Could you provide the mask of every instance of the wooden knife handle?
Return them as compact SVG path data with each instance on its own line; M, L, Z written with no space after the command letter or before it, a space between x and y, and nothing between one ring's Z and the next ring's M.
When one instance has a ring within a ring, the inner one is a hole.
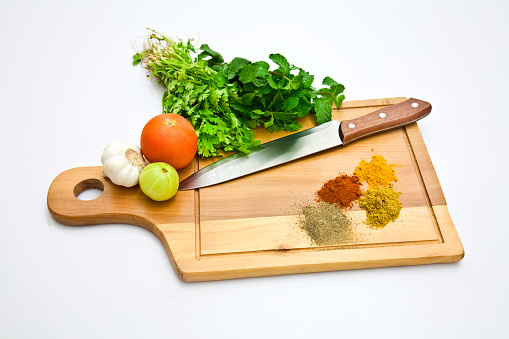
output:
M417 121L428 115L431 111L432 107L430 103L413 98L407 99L409 100L380 109L368 114L354 119L342 121L339 132L344 145L364 137L404 126Z

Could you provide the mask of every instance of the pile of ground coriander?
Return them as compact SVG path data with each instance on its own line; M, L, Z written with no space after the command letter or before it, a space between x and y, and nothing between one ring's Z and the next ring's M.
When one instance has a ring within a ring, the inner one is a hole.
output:
M366 219L367 224L374 228L382 228L390 222L394 222L399 216L402 208L402 204L399 200L400 192L395 191L392 187L386 186L381 186L379 187L371 188L359 199L359 206L366 211L367 221Z

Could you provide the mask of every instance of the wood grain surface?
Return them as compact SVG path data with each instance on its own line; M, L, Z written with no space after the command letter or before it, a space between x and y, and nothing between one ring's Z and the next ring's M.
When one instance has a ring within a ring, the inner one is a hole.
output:
M417 124L413 123L405 127L368 137L352 143L222 184L193 191L179 191L175 197L165 202L155 202L146 197L138 187L127 188L114 185L103 175L101 166L74 168L63 172L55 178L49 189L47 202L50 213L59 222L70 225L83 225L113 223L126 223L144 227L155 233L163 242L178 274L185 281L200 281L365 268L452 262L461 260L464 255L463 247L447 209L446 201ZM394 169L399 180L393 187L402 193L400 197L403 207L399 218L382 229L373 229L365 224L365 213L356 205L347 212L353 223L355 237L330 246L315 246L299 226L303 206L315 203L315 192L327 181L342 173L351 174L362 159L368 161L376 154L382 156L390 163L399 165ZM384 107L404 101L406 97L345 102L333 112L333 118L339 120L354 119ZM196 159L179 173L181 180L217 159ZM76 197L79 193L92 186L104 190L100 196L90 201L82 201ZM259 129L256 135L263 142L289 134L289 132L272 133ZM302 119L304 129L314 126L312 117Z

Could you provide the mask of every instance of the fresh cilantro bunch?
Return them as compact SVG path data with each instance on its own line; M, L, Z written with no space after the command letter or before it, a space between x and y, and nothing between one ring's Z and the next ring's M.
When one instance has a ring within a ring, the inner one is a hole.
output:
M270 54L269 59L278 66L271 71L269 63L262 61L252 62L244 58L237 57L227 64L221 54L213 50L206 44L202 45L197 53L190 40L186 43L176 42L164 35L154 31L149 38L148 44L144 51L135 54L133 64L143 63L166 87L162 102L163 106L163 113L172 112L186 117L194 126L198 137L198 153L204 157L220 155L221 150L248 153L250 148L261 143L255 139L253 129L262 125L271 132L283 130L294 131L301 129L298 119L310 113L315 114L318 124L330 121L334 103L338 108L344 99L344 86L327 76L322 81L323 88L317 89L313 87L314 76L300 68L292 65L280 54Z
M219 155L221 151L237 151L248 153L250 148L261 143L254 138L254 131L239 120L235 113L229 108L230 97L236 95L232 87L225 76L211 69L207 62L198 57L193 57L192 53L196 54L195 49L190 40L185 43L181 41L177 42L157 32L153 31L144 50L133 55L133 65L143 63L146 68L150 70L152 77L157 77L166 88L162 99L163 113L174 113L182 115L192 124L196 131L198 139L198 154L204 157Z

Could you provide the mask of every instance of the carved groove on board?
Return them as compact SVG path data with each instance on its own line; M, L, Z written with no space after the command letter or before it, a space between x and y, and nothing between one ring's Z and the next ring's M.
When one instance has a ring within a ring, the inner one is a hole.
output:
M195 217L195 255L197 260L199 260L201 255L201 240L200 219L200 196L199 189L196 189L194 195Z
M264 250L245 251L222 253L204 254L200 254L200 258L209 258L225 256L235 256L262 253L280 253L282 254L287 253L306 252L327 251L342 250L346 249L350 250L355 249L374 248L389 247L408 246L438 244L443 242L439 240L423 240L421 241L407 241L387 243L358 244L345 244L325 246L295 248L270 249Z
M411 159L414 165L421 188L424 194L424 198L430 214L430 218L437 234L437 236L441 243L443 243L444 239L441 231L430 199L428 190L425 184L422 172L420 167L413 147L407 132L406 126L403 130L403 134L406 144L411 155Z

